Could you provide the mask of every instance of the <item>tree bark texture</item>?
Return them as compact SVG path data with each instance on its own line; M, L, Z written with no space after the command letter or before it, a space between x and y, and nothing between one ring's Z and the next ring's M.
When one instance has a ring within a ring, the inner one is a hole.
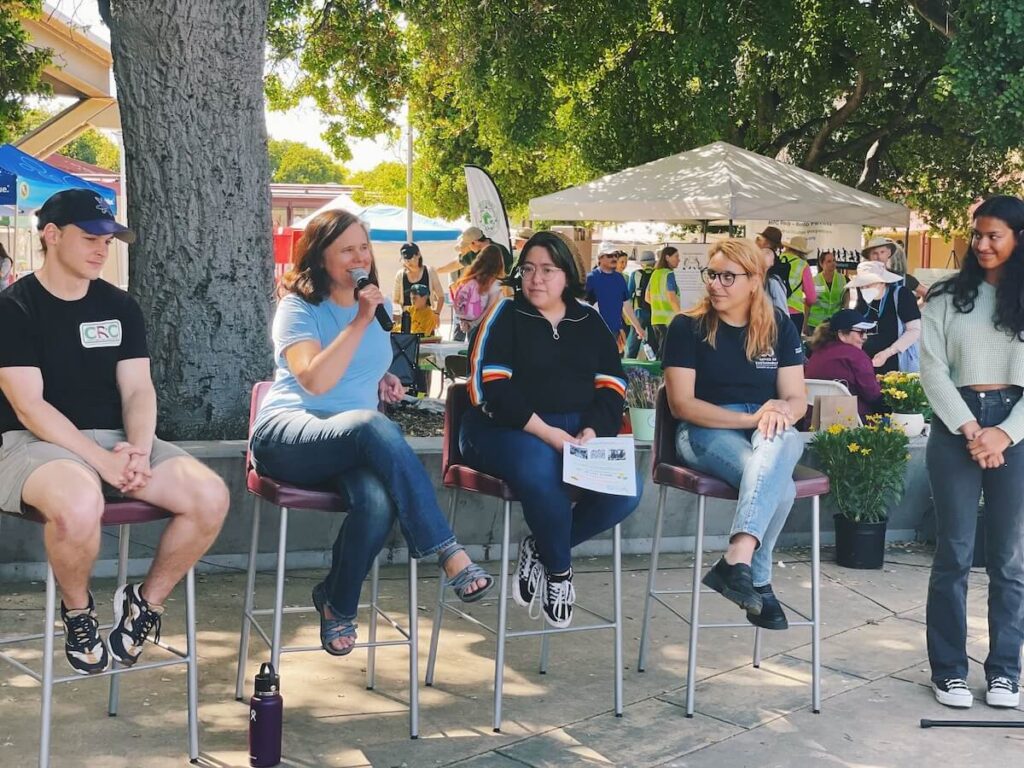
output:
M268 0L99 0L109 28L126 155L129 224L139 233L130 252L129 289L139 302L145 315L159 408L158 433L168 439L222 439L245 437L252 383L267 378L272 369L269 331L273 283L269 169L263 95L263 72Z

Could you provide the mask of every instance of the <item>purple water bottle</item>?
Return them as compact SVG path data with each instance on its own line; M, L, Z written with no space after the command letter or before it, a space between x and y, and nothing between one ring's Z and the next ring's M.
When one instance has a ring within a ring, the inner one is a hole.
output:
M255 692L250 701L249 726L249 741L250 765L254 768L269 768L280 764L282 741L283 702L280 692L280 679L272 664L264 662L255 678Z

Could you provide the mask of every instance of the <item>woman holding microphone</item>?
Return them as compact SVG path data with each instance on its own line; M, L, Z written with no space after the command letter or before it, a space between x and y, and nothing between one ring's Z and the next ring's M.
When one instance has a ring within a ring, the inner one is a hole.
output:
M254 424L251 448L254 466L262 474L302 486L332 486L351 503L334 545L331 571L313 590L312 600L321 617L321 643L326 652L339 656L350 653L356 641L356 615L362 583L397 519L412 558L436 553L455 593L466 602L478 600L490 589L494 580L472 561L457 542L438 505L429 476L395 424L377 410L378 401L394 402L404 394L399 380L387 371L393 358L389 335L378 321L381 307L391 311L378 287L373 255L365 226L350 212L335 209L316 216L306 227L283 283L286 294L279 302L272 329L277 373Z

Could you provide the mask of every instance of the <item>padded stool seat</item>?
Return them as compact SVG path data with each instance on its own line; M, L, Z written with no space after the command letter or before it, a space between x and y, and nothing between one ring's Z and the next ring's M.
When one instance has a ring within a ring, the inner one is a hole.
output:
M107 500L100 524L105 527L136 524L152 522L172 517L171 513L142 501L131 499ZM0 514L4 514L17 518L44 525L45 520L38 510L32 507L26 507L24 514L16 514L0 510Z
M260 475L255 470L250 468L247 473L247 491L279 507L289 507L334 512L345 512L348 508L348 499L327 488L313 488L294 485Z

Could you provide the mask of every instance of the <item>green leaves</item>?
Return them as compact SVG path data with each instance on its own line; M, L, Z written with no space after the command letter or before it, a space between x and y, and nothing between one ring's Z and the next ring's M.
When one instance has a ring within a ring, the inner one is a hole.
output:
M18 137L23 132L20 126L25 110L25 100L27 96L50 94L51 88L41 80L42 71L51 59L51 49L42 49L31 46L28 35L21 23L22 17L37 18L41 11L41 0L6 0L0 7L0 99L0 144Z
M271 179L276 182L314 184L323 183L343 183L346 179L346 169L334 161L327 153L299 142L270 139L268 143L270 162Z

